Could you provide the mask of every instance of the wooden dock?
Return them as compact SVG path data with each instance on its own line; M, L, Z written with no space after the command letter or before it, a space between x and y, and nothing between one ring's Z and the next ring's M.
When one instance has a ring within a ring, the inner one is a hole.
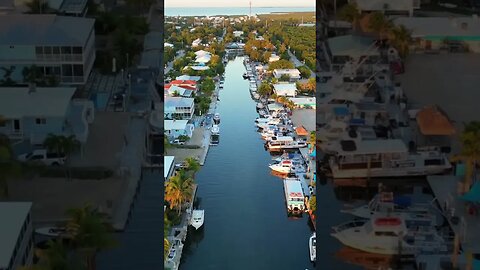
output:
M480 253L480 230L478 230L478 226L480 223L480 216L477 216L469 214L466 201L462 200L458 191L463 177L461 177L450 175L438 175L436 176L428 176L427 179L430 186L439 205L448 221L450 226L459 240L464 252L470 252L474 254ZM453 222L451 217L453 216L458 218L458 222Z

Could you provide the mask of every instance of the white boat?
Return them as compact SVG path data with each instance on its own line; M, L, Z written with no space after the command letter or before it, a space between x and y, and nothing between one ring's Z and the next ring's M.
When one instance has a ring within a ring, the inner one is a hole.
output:
M443 238L439 236L434 226L426 227L406 227L405 220L399 217L394 217L383 215L373 216L369 221L361 221L357 220L345 223L339 226L333 227L334 231L331 235L336 238L343 244L349 247L367 252L379 254L390 255L402 254L403 255L414 255L426 251L433 253L442 253L447 251L447 247Z
M204 210L193 210L191 219L190 224L191 225L196 229L198 230L203 224L204 222Z
M269 167L271 170L282 174L295 173L300 172L304 172L305 170L301 165L291 160L282 160L282 161L278 163L270 164Z
M369 219L376 215L390 213L391 215L398 216L404 219L407 225L418 225L429 224L438 225L437 217L432 210L427 204L414 204L412 205L408 202L404 202L403 204L395 203L393 193L391 192L380 192L367 204L354 208L341 210L341 212L353 215L353 216L361 218Z
M213 126L212 124L211 133L212 134L219 134L219 126L215 124Z
M63 235L63 236L67 233L66 228L62 227L43 227L35 230L36 233L42 235L52 237L58 237Z
M268 122L264 122L256 123L256 126L262 129L264 129L269 126L272 126L279 125L281 121L281 119L276 118L272 118L274 119L270 119Z
M259 101L256 105L257 109L263 109L264 108L264 104L260 102Z
M390 139L386 140L363 140L359 141L347 140L343 140L339 141L335 150L335 154L330 158L329 163L333 178L339 179L346 178L390 177L424 176L442 173L451 168L451 165L446 156L438 150L426 151L418 149L416 152L409 152L403 141L399 139Z
M301 212L305 210L305 199L302 186L300 181L296 180L285 179L284 182L284 189L286 201L287 209L288 212L295 213Z
M336 139L340 138L347 130L348 126L345 122L339 121L331 121L331 122L322 127L318 129L317 134L318 138L321 142L325 142Z
M309 253L311 262L315 262L316 260L316 233L314 232L312 236L309 239L309 249L310 253Z
M218 145L219 143L219 126L214 124L211 129L210 141L210 145Z
M255 93L252 93L254 99L258 100L259 98L260 100L260 95L258 93L254 92Z
M272 151L279 151L285 149L295 149L302 148L307 146L307 143L304 141L294 140L293 137L289 136L284 136L280 137L272 137L270 141L267 144L267 148Z
M215 124L219 124L220 122L220 117L219 113L215 113L213 119Z

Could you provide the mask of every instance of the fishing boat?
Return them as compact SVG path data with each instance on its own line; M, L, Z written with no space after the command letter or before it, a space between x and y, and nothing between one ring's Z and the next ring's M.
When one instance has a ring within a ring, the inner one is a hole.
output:
M438 223L437 216L432 212L430 207L426 204L411 204L410 198L406 197L399 197L395 198L392 192L380 192L367 204L354 208L341 210L341 212L349 214L359 218L369 219L378 214L385 213L383 214L389 213L395 216L399 216L405 219L407 226L412 225L439 225Z
M190 223L194 228L198 230L204 223L204 210L193 210L193 211Z
M409 152L403 141L399 139L394 139L378 140L363 140L359 141L349 140L340 140L334 150L334 155L330 158L329 163L333 178L337 179L352 178L387 177L396 177L419 176L438 174L442 173L451 168L451 166L445 154L436 149L418 149L414 152Z
M306 171L305 170L301 165L302 164L297 163L292 160L282 160L281 162L277 163L273 163L269 165L269 167L272 171L284 174L302 172Z
M211 129L210 141L210 145L218 145L219 141L219 126L217 125L213 125Z
M356 220L342 224L333 228L334 232L330 234L346 246L363 251L377 254L392 255L400 254L405 255L414 255L420 252L426 251L434 253L442 253L447 251L447 246L443 238L439 236L434 226L426 227L407 227L404 219L400 217L384 215L375 215L369 220Z
M284 184L284 188L285 196L286 200L287 210L290 213L294 213L294 214L303 212L305 209L305 198L303 193L303 189L300 181L296 180L285 179L284 181L283 179Z
M266 147L271 151L278 151L286 149L297 149L302 148L307 146L307 145L306 141L296 140L293 137L289 136L283 136L281 137L272 137L270 141L268 142L267 143Z
M58 237L63 235L64 236L67 232L67 231L65 227L43 227L35 230L36 233L42 235L52 237Z
M316 233L314 232L312 236L309 239L309 250L310 260L313 262L317 261L316 260Z
M214 123L218 125L220 122L220 117L219 113L215 113L213 119Z
M260 99L260 95L256 92L252 92L252 95L255 100L256 100Z
M259 101L256 105L256 108L259 109L263 109L264 108L264 104L260 102Z

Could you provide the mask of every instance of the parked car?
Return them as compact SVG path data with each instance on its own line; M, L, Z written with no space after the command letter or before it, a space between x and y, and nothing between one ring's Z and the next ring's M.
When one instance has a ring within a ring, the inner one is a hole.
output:
M53 166L64 165L65 163L65 155L63 154L58 155L57 153L48 152L46 149L39 149L31 152L30 153L22 154L17 157L19 161L26 162L39 162L49 166Z
M184 145L185 143L185 141L182 141L178 139L176 139L171 143L173 144Z

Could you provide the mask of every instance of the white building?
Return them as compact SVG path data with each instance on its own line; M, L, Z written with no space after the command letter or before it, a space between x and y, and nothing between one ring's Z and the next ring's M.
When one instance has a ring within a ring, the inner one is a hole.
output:
M87 141L89 130L89 124L93 123L94 117L94 106L92 101L88 100L72 100L76 88L68 87L42 88L13 87L0 88L0 114L5 120L0 125L0 132L6 135L13 140L25 140L33 144L42 144L46 137L51 133L55 135L75 135L76 139L83 143Z
M188 120L164 120L164 130L165 134L170 140L174 140L180 136L185 136L192 137L194 128L194 125L188 123Z
M350 3L355 2L361 12L373 12L378 11L383 12L388 15L404 15L413 16L414 9L420 9L420 0L349 0Z
M32 202L0 202L0 252L0 269L5 270L15 270L22 266L28 266L32 264L34 249L33 232L31 214Z
M296 96L297 89L296 84L288 83L281 83L277 84L273 84L273 90L274 92L277 96L294 97Z
M296 107L301 108L310 108L315 109L316 107L316 98L314 97L293 97L289 99L294 103Z
M194 98L174 97L165 97L164 106L164 115L165 119L185 119L187 120L192 118L194 114Z
M233 31L234 38L235 37L240 37L245 33L242 31Z
M13 14L0 16L0 67L12 71L11 79L16 82L25 82L23 72L34 65L45 78L52 77L62 84L85 84L92 69L95 59L95 44L94 19L65 16L60 16L49 14ZM0 77L4 76L6 72L0 68Z
M174 169L174 161L175 157L173 156L164 156L164 177L165 181L170 178L173 174L175 170Z
M270 56L268 61L270 62L268 63L274 62L280 60L280 56L279 56L275 54L271 54L271 56Z
M300 79L301 78L301 74L299 70L297 69L274 69L273 71L273 75L275 78L280 79L283 75L287 75L289 77L290 81L296 81Z
M412 51L425 51L438 50L442 48L449 49L454 49L456 48L466 50L473 52L480 53L480 19L475 15L471 17L404 17L395 19L394 22L397 25L402 25L412 31L411 35L413 39Z
M198 38L192 42L192 47L196 47L200 45L201 44L201 40L202 39Z

